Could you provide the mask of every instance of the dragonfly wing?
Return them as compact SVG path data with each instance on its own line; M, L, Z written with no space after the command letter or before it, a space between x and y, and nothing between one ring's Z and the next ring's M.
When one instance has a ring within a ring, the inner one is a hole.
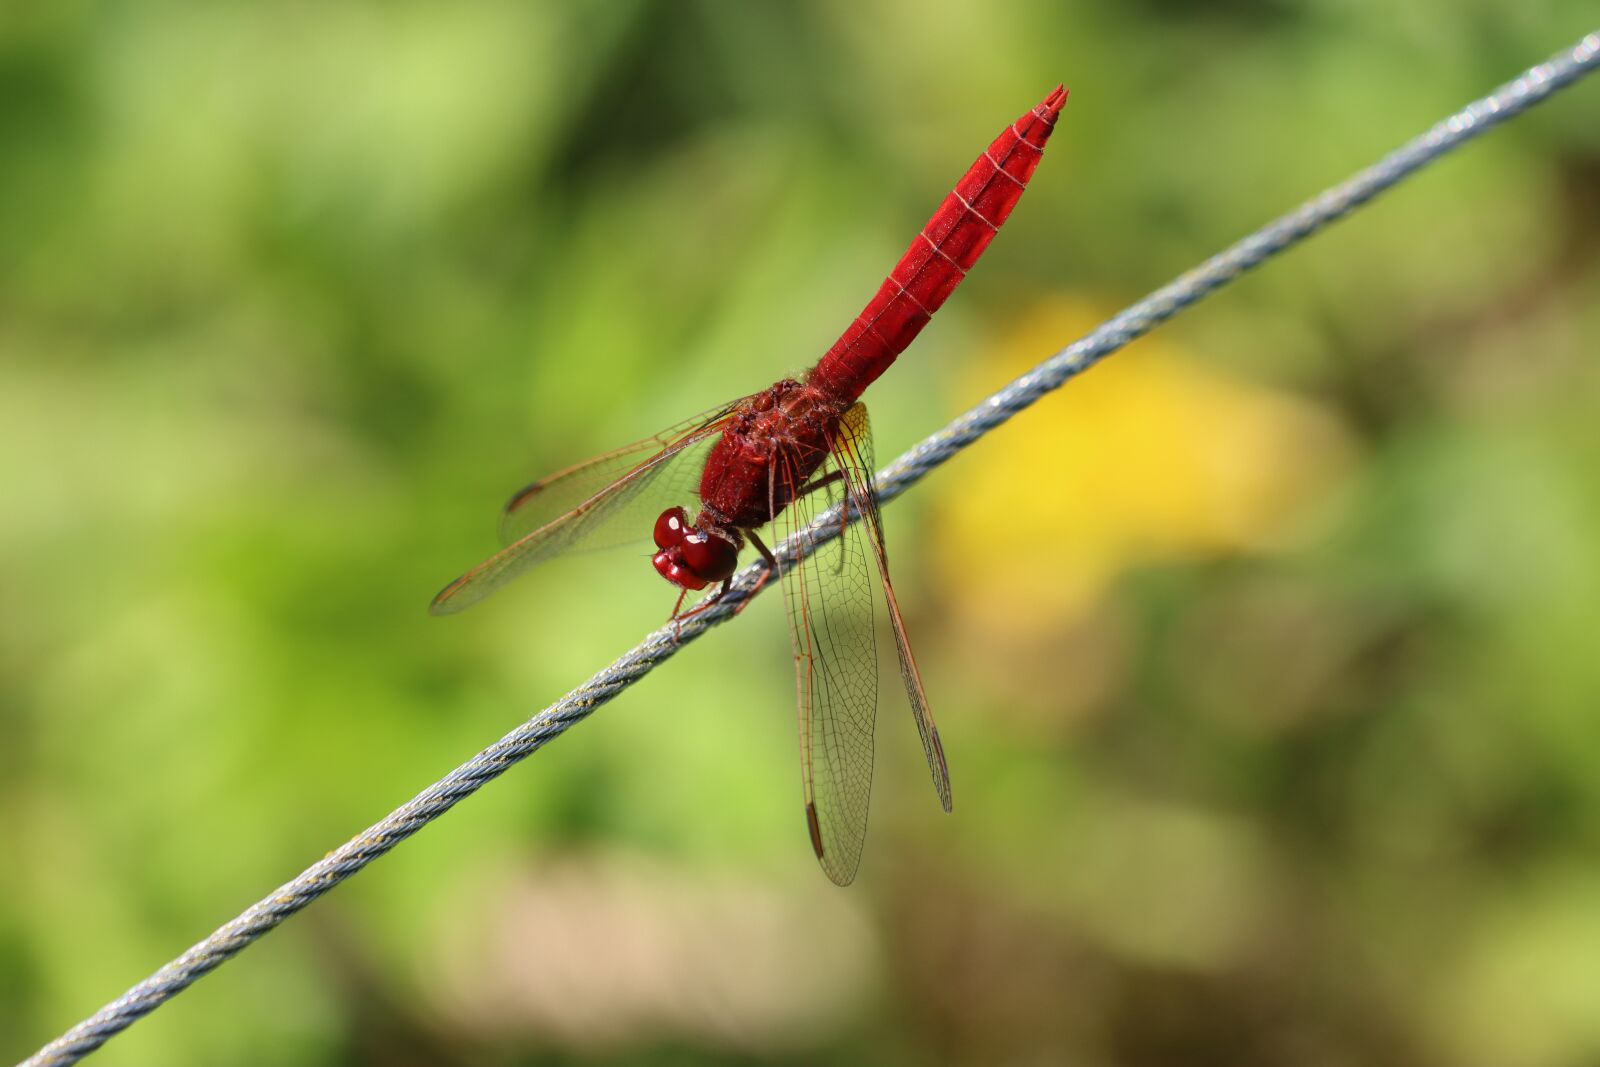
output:
M835 883L847 886L856 875L865 838L872 781L877 690L877 657L874 634L870 551L855 524L843 536L794 566L783 582L795 659L804 800L811 843L824 870ZM798 498L779 516L780 532L785 535L807 526L818 510L822 490ZM779 464L774 466L774 479L792 475ZM812 476L821 478L831 466L831 461ZM835 481L835 494L842 496L842 483Z
M550 517L444 588L434 599L429 610L436 615L453 613L474 604L533 565L574 548L623 543L649 533L658 514L669 506L693 503L695 483L706 452L722 430L735 404L718 410L651 450L644 441L578 466L522 491L526 502L516 511ZM570 505L558 510L545 502L564 499Z
M739 402L735 402L701 413L657 433L535 481L518 490L505 505L500 522L501 545L512 545L587 501L645 461L706 426L724 419ZM608 538L598 529L586 532L582 551L610 547L649 537L655 515L645 524L627 527L618 522ZM697 490L700 471L691 464L674 464L672 470L658 472L652 481L660 490L669 486L690 498Z
M893 634L901 673L936 791L945 812L952 811L952 796L948 769L939 735L906 633L902 616L889 574L885 541L875 482L875 465L868 412L864 404L856 403L843 415L832 446L835 460L854 505L864 518L854 528L863 530L862 538L876 562Z

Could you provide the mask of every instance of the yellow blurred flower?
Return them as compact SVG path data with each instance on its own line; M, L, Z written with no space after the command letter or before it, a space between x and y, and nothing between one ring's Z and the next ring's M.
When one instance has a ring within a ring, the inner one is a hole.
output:
M1332 413L1309 401L1231 377L1158 337L1145 339L1085 374L963 456L938 496L934 558L953 597L972 609L980 626L1026 631L1045 621L1068 621L1091 609L1117 576L1140 564L1203 558L1264 549L1282 537L1307 504L1322 496L1349 458L1349 437ZM1054 348L1089 331L1106 316L1082 301L1054 300L1036 308L996 346L996 360L983 360L960 387L963 398L994 388L997 360L1007 373L1020 373Z

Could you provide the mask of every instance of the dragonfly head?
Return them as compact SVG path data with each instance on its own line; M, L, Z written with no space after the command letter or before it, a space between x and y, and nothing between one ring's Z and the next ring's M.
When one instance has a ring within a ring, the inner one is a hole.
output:
M724 580L732 575L737 566L738 546L718 532L702 530L689 522L686 511L681 507L674 507L663 512L655 524L654 538L659 550L653 557L653 563L658 572L670 582L684 589L699 590L714 582Z

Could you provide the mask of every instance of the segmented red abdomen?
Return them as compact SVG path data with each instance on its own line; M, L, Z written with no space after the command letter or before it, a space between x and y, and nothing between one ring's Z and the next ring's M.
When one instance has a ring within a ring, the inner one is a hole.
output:
M976 161L930 219L869 304L819 362L807 380L809 384L853 402L913 340L973 266L1019 200L1040 159L1068 92L1059 85L1045 100L1006 129Z

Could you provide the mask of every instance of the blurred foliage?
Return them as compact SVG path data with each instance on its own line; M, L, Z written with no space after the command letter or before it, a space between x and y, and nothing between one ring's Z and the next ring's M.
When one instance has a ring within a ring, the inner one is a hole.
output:
M1074 92L1033 188L975 276L870 398L886 458L1120 306L1594 27L1591 2L915 3L51 3L0 9L0 1061L31 1050L621 652L669 610L671 592L629 552L555 563L460 619L428 619L427 597L493 544L495 506L522 481L807 366L844 326L975 151L1060 79ZM800 812L788 646L775 596L689 650L563 740L98 1054L99 1064L359 1064L607 1062L1578 1065L1600 1058L1600 361L1600 87L1587 84L1483 140L1025 414L888 509L898 586L954 768L956 815L940 817L899 699L883 707L875 819L861 881L841 894L815 869Z

